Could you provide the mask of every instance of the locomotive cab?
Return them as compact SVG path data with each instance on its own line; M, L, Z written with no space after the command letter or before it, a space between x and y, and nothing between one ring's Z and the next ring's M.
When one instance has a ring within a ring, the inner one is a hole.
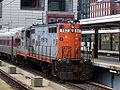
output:
M81 56L81 26L78 24L73 25L75 24L59 24L58 27L58 50L59 48L58 57L60 59L79 59Z

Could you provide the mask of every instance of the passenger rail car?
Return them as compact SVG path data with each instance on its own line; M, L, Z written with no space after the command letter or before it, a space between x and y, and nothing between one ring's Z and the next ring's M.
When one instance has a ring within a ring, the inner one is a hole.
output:
M15 46L11 44L11 49L15 49L16 53L9 53L5 52L5 53L13 55L16 59L18 63L21 59L26 59L23 61L33 61L40 65L42 70L45 72L51 72L52 74L53 75L61 79L62 80L87 80L91 77L92 69L92 64L90 60L88 58L87 60L81 57L81 25L79 24L74 24L60 23L62 24L58 24L40 25L34 25L27 28L24 28L13 36L13 38L16 38L16 48L13 47ZM0 52L1 50L2 46L1 48L0 46ZM14 39L13 42L10 43L14 43ZM4 45L3 45L4 47L6 46ZM0 35L2 34L1 32ZM6 35L5 37L7 37ZM7 32L6 33L7 35Z
M22 26L21 28L17 28L6 30L8 31L4 30L1 30L0 33L0 54L6 55L7 57L12 58L15 56L16 56L16 51L17 47L16 49L17 44L21 44L17 42L20 42L20 39L18 39L18 32L20 32L23 28Z

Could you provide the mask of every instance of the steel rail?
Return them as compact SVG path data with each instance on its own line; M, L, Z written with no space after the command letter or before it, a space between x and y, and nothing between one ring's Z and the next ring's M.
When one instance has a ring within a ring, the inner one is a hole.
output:
M72 83L68 82L66 82L65 85L68 85L74 88L74 89L83 90L87 90L85 88L81 87L78 86Z
M14 84L15 85L17 86L15 87L21 88L23 90L34 90L32 88L25 84L24 84L20 81L14 78L7 73L0 69L0 74L3 78L8 80L9 82Z
M101 88L107 90L112 90L114 89L103 85L101 85L97 83L87 81L86 83L90 85L94 85L93 86Z

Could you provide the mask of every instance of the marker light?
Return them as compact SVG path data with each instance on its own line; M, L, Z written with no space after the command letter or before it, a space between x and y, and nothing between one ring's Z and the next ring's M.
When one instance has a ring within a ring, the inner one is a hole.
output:
M74 26L71 26L72 29L74 29Z

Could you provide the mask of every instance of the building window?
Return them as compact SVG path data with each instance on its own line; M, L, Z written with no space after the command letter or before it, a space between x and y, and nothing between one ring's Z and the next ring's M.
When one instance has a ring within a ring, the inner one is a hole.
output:
M106 4L106 9L108 6L107 7L108 3L106 3Z
M108 10L108 15L110 15L110 10Z
M65 0L48 0L48 11L65 11L65 7L66 5Z
M99 13L98 11L98 15L99 17Z
M58 18L57 21L60 22L64 22L64 18Z
M102 4L100 4L100 8L102 8Z
M21 0L21 9L28 10L40 10L44 11L45 5L45 0Z
M106 15L108 15L107 10L106 11Z
M66 18L66 22L71 21L71 18Z
M114 10L112 10L112 14L114 14Z
M108 4L108 7L110 7L110 1Z
M96 5L96 11L98 9L98 5Z
M113 8L115 5L114 1L112 4Z
M119 3L116 3L117 8L119 5Z
M118 10L116 10L116 14L118 14Z
M97 17L97 13L96 11L96 15Z
M49 22L52 23L50 22L55 22L55 18L49 18Z
M103 15L104 17L105 13L103 10Z
M102 15L102 10L101 12L101 17Z
M101 6L101 5L100 3L99 6L99 10Z
M103 2L103 7L104 9L104 5L105 5Z

